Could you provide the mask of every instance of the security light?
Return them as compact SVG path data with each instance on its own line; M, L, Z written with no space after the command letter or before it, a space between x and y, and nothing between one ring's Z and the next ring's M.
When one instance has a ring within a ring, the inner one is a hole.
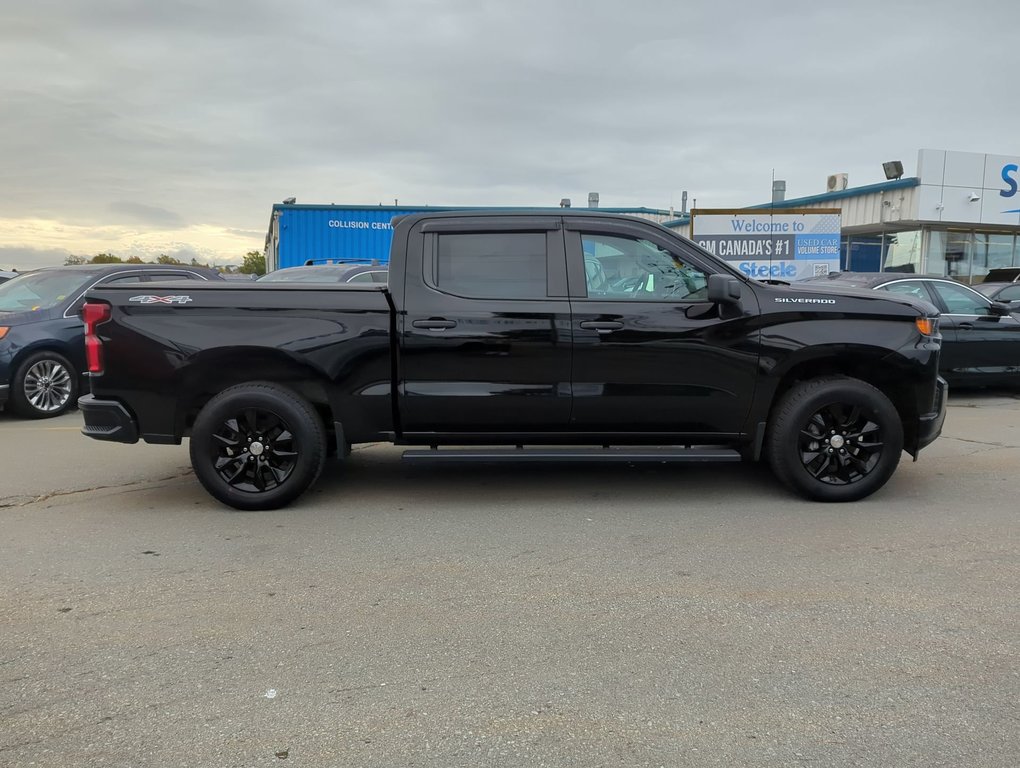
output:
M891 161L883 163L883 168L885 175L888 180L892 180L901 178L904 172L902 161Z

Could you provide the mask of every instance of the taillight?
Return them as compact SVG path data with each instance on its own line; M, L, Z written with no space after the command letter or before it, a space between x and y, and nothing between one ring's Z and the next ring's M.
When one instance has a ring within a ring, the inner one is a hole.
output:
M96 332L97 327L111 318L111 308L109 304L88 302L83 305L82 316L85 327L85 347L88 370L90 374L101 374L103 370L102 343Z

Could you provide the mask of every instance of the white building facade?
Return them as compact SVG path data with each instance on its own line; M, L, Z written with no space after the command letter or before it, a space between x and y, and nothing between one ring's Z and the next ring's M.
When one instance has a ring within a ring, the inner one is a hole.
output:
M747 210L798 208L841 209L841 268L856 271L899 271L942 275L973 283L981 282L990 269L1020 266L1020 155L1000 155L925 149L919 151L916 176L813 196L751 207ZM686 217L665 223L685 236L690 236L690 219Z

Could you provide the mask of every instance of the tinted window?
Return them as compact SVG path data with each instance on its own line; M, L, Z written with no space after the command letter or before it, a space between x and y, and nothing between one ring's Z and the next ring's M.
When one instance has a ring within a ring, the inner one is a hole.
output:
M1011 301L1020 300L1020 285L1016 286L1012 286L1004 289L996 298L1000 301Z
M132 275L115 276L101 281L102 285L126 284L131 283L141 283L143 280L142 276L136 274Z
M588 298L619 300L700 300L706 297L707 276L700 270L684 262L677 256L645 240L597 234L582 234L582 244Z
M371 273L374 283L386 284L388 281L388 271L375 271Z
M186 272L159 272L157 273L149 273L149 277L153 281L195 280L202 280L203 278L194 273Z
M924 286L920 281L903 281L882 286L878 289L892 293L904 294L930 302L931 298Z
M348 283L373 283L372 273L365 272L356 275L347 280Z
M448 293L474 298L543 299L547 297L547 274L546 235L537 233L492 233L488 234L468 234L438 235L435 281L437 287Z
M966 287L944 282L935 282L931 284L944 303L948 314L954 314L985 315L989 314L988 300L976 292Z

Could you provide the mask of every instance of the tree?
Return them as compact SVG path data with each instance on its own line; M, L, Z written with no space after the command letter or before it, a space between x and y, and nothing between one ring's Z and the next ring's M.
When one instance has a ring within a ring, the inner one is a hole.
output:
M140 264L145 263L139 256L133 255L125 260L125 263L132 264Z
M93 264L111 264L122 263L122 259L112 254L106 253L100 253L93 257L89 262Z
M88 258L84 256L68 255L65 260L65 265L82 265L88 263Z
M181 261L173 257L166 254L161 254L156 258L156 263L163 265L180 265L183 263Z
M265 255L260 251L254 250L248 252L244 257L241 265L238 271L245 274L263 275L266 271Z

